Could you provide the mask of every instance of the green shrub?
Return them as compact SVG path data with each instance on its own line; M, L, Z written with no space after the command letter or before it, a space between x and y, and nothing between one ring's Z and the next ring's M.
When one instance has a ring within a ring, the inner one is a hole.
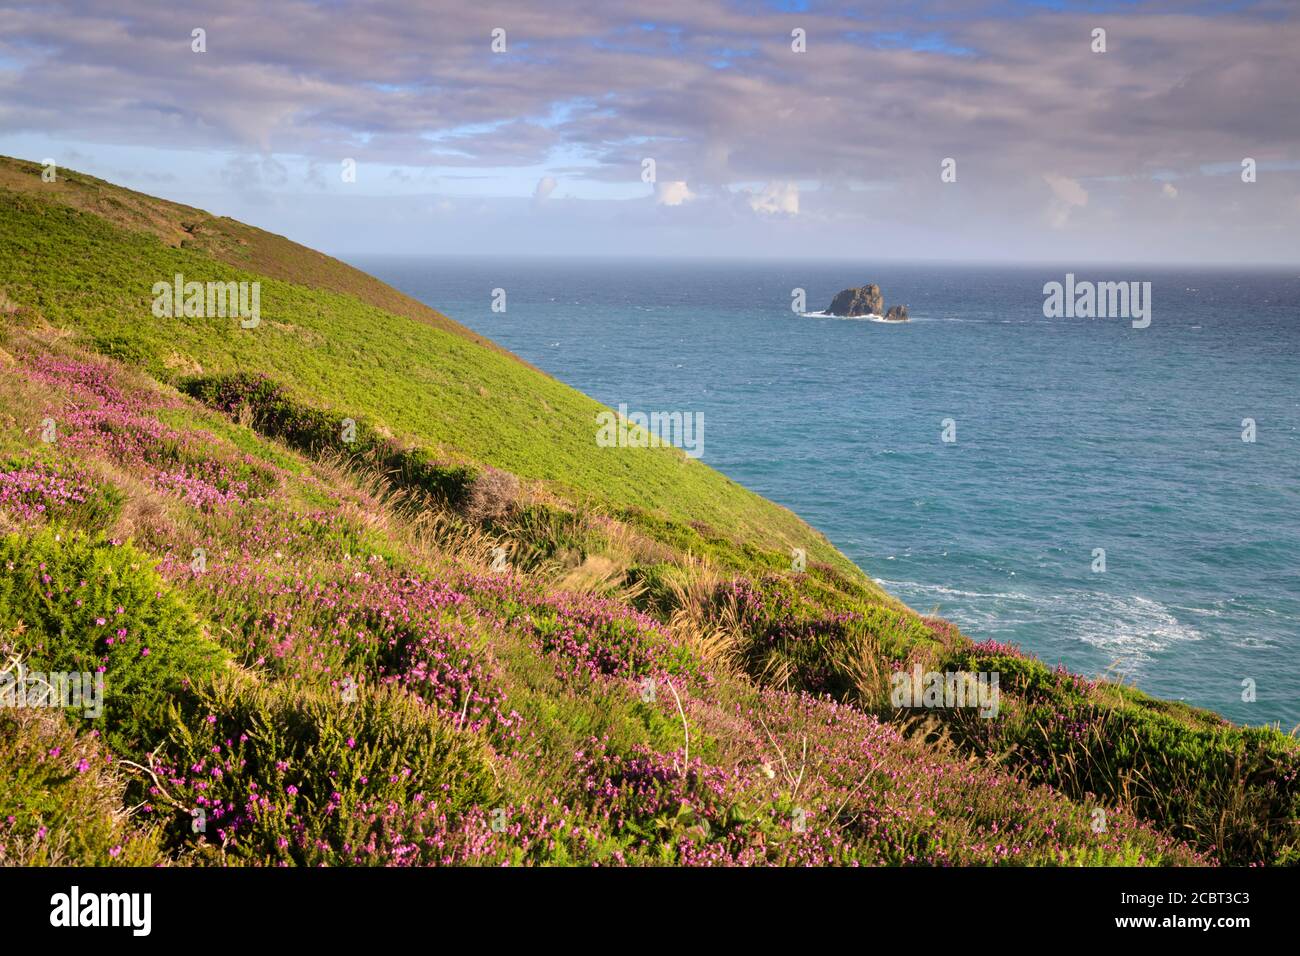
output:
M637 564L627 570L626 583L637 592L635 602L638 609L665 620L678 606L678 592L688 586L691 580L690 573L679 564L668 562L658 562L650 564Z
M1300 747L1295 740L1268 728L1241 728L1189 708L1153 699L1130 689L1092 682L1014 653L976 648L960 651L946 662L947 668L998 673L1002 702L998 718L989 721L958 712L940 713L952 738L982 756L997 755L1031 782L1049 784L1077 800L1097 798L1129 807L1136 815L1229 864L1282 863L1300 854Z
M749 675L761 683L825 694L875 710L884 704L889 663L931 653L941 645L934 630L912 612L866 603L828 589L809 588L806 576L768 574L756 581L741 577L719 585L712 597L711 614L721 621L732 608L742 639L736 656Z
M124 783L116 776L99 741L90 734L79 734L55 711L33 709L0 709L0 840L0 865L38 866L155 865L164 861L155 832L138 827L123 810Z
M479 471L464 464L436 461L421 449L404 447L378 434L368 422L353 419L355 434L345 443L342 418L290 398L276 383L264 375L234 374L191 378L180 385L181 390L202 402L232 416L251 415L251 425L258 432L281 441L298 450L315 455L327 450L346 451L355 461L380 470L398 487L420 490L454 507L467 507Z
M130 750L136 743L147 746L156 737L162 700L206 679L223 665L224 652L201 632L192 612L153 569L148 558L132 546L51 526L31 535L11 534L0 540L0 635L11 651L23 656L32 671L104 672L103 729L110 743Z
M592 524L587 513L580 510L572 511L540 503L536 503L513 509L507 518L489 522L488 527L492 532L506 536L515 543L510 564L524 572L532 571L545 562L560 561L573 566L580 564L591 554L601 552L607 544L606 539Z

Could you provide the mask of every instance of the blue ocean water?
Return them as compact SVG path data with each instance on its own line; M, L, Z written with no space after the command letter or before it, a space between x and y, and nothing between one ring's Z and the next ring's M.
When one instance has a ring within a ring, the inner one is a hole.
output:
M760 493L794 509L909 606L952 618L976 639L997 638L1086 674L1119 676L1161 697L1188 700L1244 723L1300 723L1300 272L1173 270L1128 266L1073 268L1079 280L1152 282L1151 326L1136 330L1127 319L1044 318L1043 284L1064 279L1066 268L862 263L504 260L354 257L354 264L451 316L611 407L704 413L703 460ZM808 311L824 310L837 290L879 282L887 304L910 304L913 320L905 325L795 315L791 290L806 289ZM506 289L506 313L490 310L494 288ZM956 442L941 441L944 419L954 421ZM1256 421L1256 441L1241 440L1246 418ZM1097 548L1105 549L1105 572L1093 571ZM1254 682L1257 700L1242 700L1247 679Z

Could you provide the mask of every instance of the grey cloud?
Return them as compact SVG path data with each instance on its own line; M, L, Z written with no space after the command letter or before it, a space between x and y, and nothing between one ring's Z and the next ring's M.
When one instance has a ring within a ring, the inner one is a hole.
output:
M799 221L925 222L963 230L980 221L1081 236L1125 222L1125 202L1158 225L1192 213L1229 222L1251 213L1295 235L1293 176L1265 176L1251 195L1203 183L1200 167L1246 156L1293 161L1300 152L1300 115L1290 102L1300 84L1300 34L1293 7L1269 1L1230 15L1210 15L1213 4L1152 2L1102 14L1034 13L997 0L836 4L810 12L755 11L724 0L509 3L263 3L245 0L166 6L140 0L68 2L0 10L0 58L19 67L0 71L0 133L38 132L91 142L298 155L329 166L350 155L362 163L473 168L545 166L556 155L586 159L549 170L573 181L636 182L642 157L655 157L661 180L687 182L700 199L646 216L752 215L754 204L734 196L738 183L874 184L871 191L799 189ZM872 44L882 34L939 35L965 56ZM228 185L246 192L280 188L262 164L229 166ZM1063 200L1051 177L1077 182L1090 198L1086 205ZM1169 202L1151 177L1166 172L1180 176L1178 202ZM1094 24L1108 29L1108 53L1092 54L1088 37ZM208 53L192 54L188 36L195 25L208 31ZM796 25L808 30L808 53L792 53L788 33ZM940 184L939 161L958 160L958 182ZM509 53L490 53L490 31L507 29Z

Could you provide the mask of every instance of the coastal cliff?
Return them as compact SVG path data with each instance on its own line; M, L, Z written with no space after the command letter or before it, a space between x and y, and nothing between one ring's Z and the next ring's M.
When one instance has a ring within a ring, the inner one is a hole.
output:
M0 672L101 674L102 712L0 706L0 864L219 865L810 865L1154 865L1300 862L1300 750L1289 736L1049 666L1016 647L966 636L954 623L904 607L798 517L672 447L599 447L596 422L605 407L354 268L262 230L64 170L45 184L38 164L0 158ZM260 282L261 321L152 313L151 288L181 273L198 281ZM907 316L869 285L849 293L858 314Z

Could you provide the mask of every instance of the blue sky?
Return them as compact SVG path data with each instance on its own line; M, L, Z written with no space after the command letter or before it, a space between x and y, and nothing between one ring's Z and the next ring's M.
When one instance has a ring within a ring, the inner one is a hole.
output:
M1292 2L1067 2L1063 0L917 0L877 3L555 0L544 3L288 2L271 6L250 0L162 5L147 0L4 5L0 10L0 153L57 163L262 226L330 252L799 256L953 259L1292 262L1300 246L1300 116L1292 101L1300 83L1300 31ZM205 51L192 50L193 30L204 30ZM1241 179L1245 159L1255 162L1255 182ZM491 48L496 30L505 31L505 52ZM341 176L348 160L356 162L355 182ZM1097 29L1105 30L1105 52L1094 50ZM956 181L940 176L951 158Z

